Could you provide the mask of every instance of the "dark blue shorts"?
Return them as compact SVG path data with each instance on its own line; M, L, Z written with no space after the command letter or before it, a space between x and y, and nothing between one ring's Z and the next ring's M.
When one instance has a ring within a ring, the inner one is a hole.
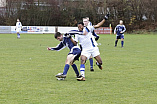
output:
M74 59L75 60L79 60L79 58L81 54L81 50L78 48L74 48L69 52L68 56L70 54L76 55Z
M120 36L116 36L116 39L124 39L124 35L118 35Z

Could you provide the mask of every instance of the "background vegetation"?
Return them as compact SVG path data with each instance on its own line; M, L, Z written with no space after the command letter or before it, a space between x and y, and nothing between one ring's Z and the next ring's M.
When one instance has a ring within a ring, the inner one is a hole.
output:
M81 21L83 17L87 17L86 16L90 17L90 21L94 24L101 20L107 12L108 11L110 12L111 16L108 22L103 25L108 27L111 23L113 27L117 25L120 19L124 20L124 22L127 28L127 32L131 32L142 30L144 29L148 31L157 31L156 27L157 25L157 12L155 12L157 9L157 1L155 0L5 0L7 1L7 3L6 7L1 8L0 19L1 19L0 24L1 25L15 25L16 20L18 17L22 21L23 25L28 25L49 26L76 26L77 22Z

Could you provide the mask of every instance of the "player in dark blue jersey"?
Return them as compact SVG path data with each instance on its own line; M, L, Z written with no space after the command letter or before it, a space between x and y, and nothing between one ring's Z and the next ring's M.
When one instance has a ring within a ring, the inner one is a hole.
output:
M66 47L68 47L70 51L67 56L67 58L65 64L64 70L63 73L59 73L55 76L58 78L66 78L67 73L69 69L70 64L73 68L75 72L77 77L79 76L79 72L76 65L74 64L75 60L78 60L81 54L81 51L78 46L74 45L72 41L74 41L72 37L70 35L66 36L63 36L60 32L56 32L58 33L55 33L55 38L59 41L61 41L60 44L59 44L55 47L48 47L47 50L54 50L59 51Z
M126 30L125 25L123 25L123 21L121 20L120 19L120 24L117 25L114 30L114 34L116 34L116 36L115 47L116 47L119 39L121 39L121 47L123 47L124 43L124 33Z

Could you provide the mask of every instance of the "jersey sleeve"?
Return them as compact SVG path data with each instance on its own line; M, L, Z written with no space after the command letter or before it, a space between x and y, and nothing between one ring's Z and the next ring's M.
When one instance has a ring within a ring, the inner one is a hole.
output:
M92 26L92 24L89 20L88 26Z
M99 37L94 31L94 29L92 33L94 37Z
M123 28L124 28L122 32L124 33L126 30L125 26L123 24Z
M83 35L83 32L81 31L76 30L72 30L68 32L68 34L73 35L77 34L82 35Z
M114 34L116 34L117 30L117 25L114 30Z
M94 26L87 26L87 28L88 28L90 32L94 31L95 27L94 29Z
M86 26L88 27L84 27L83 32L87 32L87 33L91 32L92 33L93 32L95 28L92 26Z
M18 22L16 22L16 27L18 27Z
M55 48L51 48L51 50L59 51L65 48L66 46L62 43L64 42L60 42L60 44L58 44Z

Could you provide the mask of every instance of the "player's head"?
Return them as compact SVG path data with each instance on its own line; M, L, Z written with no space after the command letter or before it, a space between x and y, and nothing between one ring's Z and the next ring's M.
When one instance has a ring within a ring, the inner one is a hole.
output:
M83 20L84 26L88 26L89 20L89 18L83 18Z
M54 36L58 41L62 41L63 40L63 36L60 32L56 32Z
M121 20L119 21L120 25L123 25L123 21Z
M20 22L19 18L18 20L17 18L17 22Z
M79 31L83 31L84 25L84 23L83 22L79 22L78 25L78 29Z

